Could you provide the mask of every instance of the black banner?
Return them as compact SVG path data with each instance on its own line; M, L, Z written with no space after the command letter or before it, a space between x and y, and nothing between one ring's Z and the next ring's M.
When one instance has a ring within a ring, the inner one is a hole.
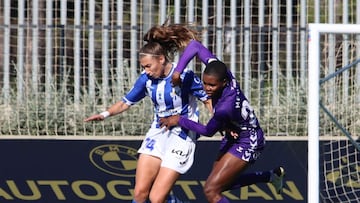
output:
M104 202L108 203L131 202L133 191L137 157L137 150L141 142L137 140L132 141L126 140L52 140L28 139L24 140L14 139L1 139L0 144L1 161L0 166L0 202L33 203L73 203ZM237 190L223 192L233 202L241 202L266 203L279 201L288 203L297 202L305 202L307 198L306 194L307 172L307 141L268 141L265 150L259 159L247 172L255 171L270 170L280 165L286 169L284 190L281 195L277 194L271 184L264 183L243 187ZM209 173L218 150L219 141L198 141L195 161L191 170L177 181L172 191L179 199L185 202L206 202L202 191L204 183Z

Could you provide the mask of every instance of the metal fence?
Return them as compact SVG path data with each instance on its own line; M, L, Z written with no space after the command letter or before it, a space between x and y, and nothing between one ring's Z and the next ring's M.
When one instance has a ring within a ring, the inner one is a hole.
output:
M1 88L0 135L144 135L152 117L151 101L145 100L123 114L100 123L84 123L83 119L88 115L101 111L119 99L130 88L140 71L137 52L143 43L142 36L151 26L162 24L169 15L172 23L183 23L190 24L201 33L201 41L229 66L241 83L242 88L256 110L262 126L268 135L282 135L301 136L306 135L307 121L306 114L307 88L307 23L331 23L360 24L360 0L345 1L285 0L258 1L214 0L189 0L185 1L175 0L89 0L85 1L49 0L1 0L0 5L0 48L3 52L0 56L0 82ZM200 75L202 66L199 62L194 62L191 66ZM334 46L329 46L329 53L339 53ZM345 60L351 61L359 57L357 53ZM337 67L338 55L330 62L335 62L333 67ZM335 43L334 39L328 43Z

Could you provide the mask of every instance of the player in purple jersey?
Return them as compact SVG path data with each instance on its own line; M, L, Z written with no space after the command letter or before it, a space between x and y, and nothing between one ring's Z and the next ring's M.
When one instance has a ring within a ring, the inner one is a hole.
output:
M212 203L225 203L230 201L220 194L224 191L262 182L271 182L278 193L282 192L284 171L283 167L278 167L273 170L246 174L242 174L248 166L256 161L265 146L265 142L264 135L254 111L249 102L241 90L239 84L224 63L220 61L206 48L199 41L193 40L184 51L173 76L173 84L179 85L178 77L188 62L197 55L206 65L206 67L203 73L203 81L204 89L211 98L213 107L213 116L206 125L194 122L181 115L176 115L161 119L162 126L169 128L177 125L194 131L205 136L212 136L218 131L223 134L223 138L221 142L219 154L208 177L204 188L204 192L208 201Z
M178 127L173 128L169 131L160 128L159 118L174 115L181 115L195 122L198 121L199 114L197 106L197 99L202 101L211 110L210 100L204 90L200 78L195 75L192 71L187 70L181 73L182 88L172 86L171 81L171 77L176 65L171 62L174 54L186 46L194 38L195 33L184 26L178 25L170 25L168 26L156 26L152 28L145 34L144 39L148 43L143 46L139 52L140 65L144 69L131 90L126 94L122 100L116 103L102 113L91 116L85 119L85 121L94 121L103 120L107 117L119 114L127 110L133 105L145 97L149 95L154 106L154 119L149 130L146 134L141 146L138 151L140 155L137 164L135 181L134 198L133 203L145 203L149 198L152 203L164 203L173 185L180 175L185 173L189 170L193 163L196 139L199 137L195 132ZM171 195L168 200L170 202L179 202Z

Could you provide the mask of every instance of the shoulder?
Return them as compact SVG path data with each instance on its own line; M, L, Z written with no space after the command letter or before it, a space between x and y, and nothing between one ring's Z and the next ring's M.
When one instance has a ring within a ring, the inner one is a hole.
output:
M146 81L145 82L149 80L153 80L152 79L148 77L148 75L144 72L146 71L142 71L139 76L138 79L138 80L142 81Z
M138 86L142 84L146 84L146 82L150 80L150 79L145 72L144 70L142 73L141 71L141 73L137 79L135 83L136 86Z
M225 101L231 101L235 99L238 91L239 90L237 86L231 86L230 84L228 85L224 88L221 98L219 99L224 102Z
M235 100L236 100L237 91L228 86L224 90L221 97L218 101L216 105L216 110L219 114L224 115L228 115L233 109Z
M227 120L228 116L231 111L230 107L225 105L221 103L218 103L215 109L214 116L215 119L223 121L223 122Z
M184 69L183 73L182 71L180 78L181 76L182 81L186 83L187 82L192 82L193 80L198 83L201 83L201 81L199 77L191 70L187 68L185 69Z

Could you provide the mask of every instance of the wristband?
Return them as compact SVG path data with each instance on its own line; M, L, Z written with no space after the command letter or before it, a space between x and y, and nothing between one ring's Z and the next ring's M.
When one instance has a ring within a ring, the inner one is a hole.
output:
M101 115L105 118L104 119L110 116L110 112L108 111L103 111L105 112L101 112L100 115Z

